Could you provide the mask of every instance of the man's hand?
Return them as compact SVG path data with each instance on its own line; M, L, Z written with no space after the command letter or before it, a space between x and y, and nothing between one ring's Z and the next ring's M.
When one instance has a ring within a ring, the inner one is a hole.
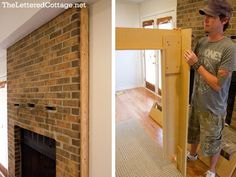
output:
M193 51L189 50L187 50L184 55L186 62L191 66L193 66L196 62L197 64L198 58Z

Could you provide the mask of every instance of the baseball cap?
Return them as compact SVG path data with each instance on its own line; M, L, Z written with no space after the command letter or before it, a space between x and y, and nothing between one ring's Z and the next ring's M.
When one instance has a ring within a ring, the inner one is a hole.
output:
M230 3L226 0L208 0L208 5L203 8L199 10L199 13L202 15L210 15L214 17L216 17L220 15L224 15L225 17L229 17L229 19L232 15L232 11L233 9Z

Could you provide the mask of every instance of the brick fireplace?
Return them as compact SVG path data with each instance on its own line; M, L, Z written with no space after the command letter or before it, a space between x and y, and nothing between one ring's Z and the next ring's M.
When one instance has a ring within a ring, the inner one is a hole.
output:
M42 177L55 177L56 175L56 159L55 140L42 135L40 135L34 132L20 128L17 129L20 130L20 138L21 140L19 144L18 143L19 148L17 149L21 149L21 176L26 177L37 177L35 176Z
M87 133L87 124L88 80L87 72L88 74L87 33L87 9L79 9L73 8L65 11L50 21L26 36L7 49L8 108L8 126L9 162L8 177L18 177L22 176L25 163L24 160L27 156L27 152L40 153L42 157L49 160L53 159L53 145L55 156L55 173L57 177L71 177L86 176L81 174L87 170L87 144L88 140ZM48 163L51 167L41 167L41 170L46 170L53 167L53 161ZM49 141L46 143L38 142L39 138L43 141ZM36 165L31 168L37 168ZM35 147L38 143L39 147Z

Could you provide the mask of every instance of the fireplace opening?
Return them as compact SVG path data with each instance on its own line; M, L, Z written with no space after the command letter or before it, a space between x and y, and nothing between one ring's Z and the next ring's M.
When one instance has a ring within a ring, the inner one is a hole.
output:
M56 175L56 144L55 140L47 137L28 130L22 129L21 130L21 171L22 177L55 177Z

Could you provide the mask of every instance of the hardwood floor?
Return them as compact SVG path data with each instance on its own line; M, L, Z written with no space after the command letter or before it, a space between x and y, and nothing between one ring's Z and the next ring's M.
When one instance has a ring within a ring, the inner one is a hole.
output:
M155 141L162 146L162 142L163 136L161 127L151 119L148 115L154 101L155 101L159 98L152 93L144 88L136 88L134 89L126 90L119 92L117 92L116 97L116 122L118 122L126 120L132 118L136 118L140 121L148 135ZM204 173L206 172L208 168L204 163L199 160L198 160L194 162L188 162L187 169L187 176L190 177L204 177ZM236 171L235 171L232 177L236 177Z
M137 89L132 89L123 91L116 94L116 122L123 121L132 118L137 118L142 124L147 133L151 136L152 139L156 141L162 146L162 130L160 126L151 119L150 119L148 115L151 107L152 107L154 100L158 98L156 96L150 92L143 88L135 88Z

